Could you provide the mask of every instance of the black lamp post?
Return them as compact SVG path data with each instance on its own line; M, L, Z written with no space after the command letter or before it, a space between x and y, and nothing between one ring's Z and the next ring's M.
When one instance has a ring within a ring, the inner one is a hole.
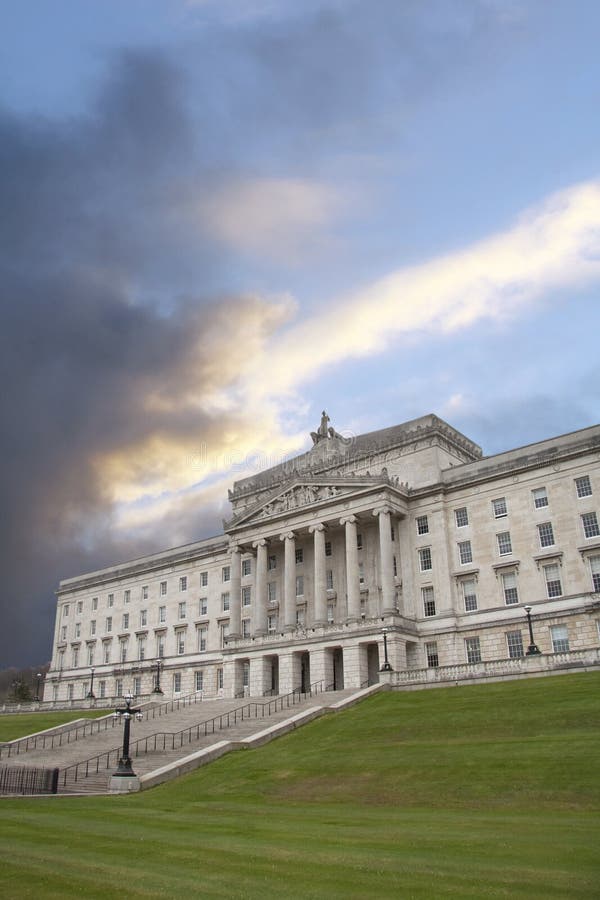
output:
M121 757L119 760L117 771L112 774L121 777L132 776L136 776L132 768L131 759L129 755L129 750L131 719L134 715L138 721L143 717L140 709L131 707L133 697L130 692L125 698L125 707L117 708L114 714L115 718L124 720L124 724L123 743Z
M38 703L40 699L40 688L42 677L42 673L38 672L36 676L36 694L35 699Z
M380 670L382 672L386 671L388 672L393 670L388 658L388 648L387 643L388 627L383 627L382 631L384 642L384 662Z
M161 658L159 657L156 663L156 673L155 686L152 693L159 694L163 694L160 684L160 675L163 664Z
M526 656L533 655L538 655L542 653L535 643L534 638L532 625L531 612L532 607L528 605L524 607L527 615L528 625L529 631L530 643L528 647L526 652Z
M95 670L94 667L91 667L91 678L90 689L87 694L87 698L90 699L95 699L95 695L93 691L93 687Z

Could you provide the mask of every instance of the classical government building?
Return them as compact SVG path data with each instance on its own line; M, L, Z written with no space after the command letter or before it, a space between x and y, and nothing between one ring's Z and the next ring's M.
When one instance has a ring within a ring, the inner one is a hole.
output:
M229 495L232 511L221 535L60 582L52 659L43 699L57 701L115 697L129 691L146 696L158 688L168 697L201 690L208 697L262 696L311 686L360 687L377 681L385 658L396 672L521 658L531 643L525 606L530 609L535 641L542 654L559 654L600 646L600 425L485 458L474 442L434 415L347 439L335 432L324 412L309 452L235 483Z

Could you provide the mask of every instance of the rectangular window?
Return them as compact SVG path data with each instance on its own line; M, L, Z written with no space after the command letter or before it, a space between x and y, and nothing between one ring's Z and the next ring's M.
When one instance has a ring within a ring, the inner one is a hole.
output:
M82 613L83 609L83 601L78 601L77 604L77 613L80 614Z
M61 650L58 655L58 667L61 671L64 667L64 663L65 651Z
M458 542L459 556L460 564L462 565L472 563L473 560L471 542L469 541Z
M173 689L174 693L181 693L181 673L173 673Z
M328 623L332 623L334 622L335 612L335 608L333 604L328 604L327 607L327 621Z
M158 612L158 619L159 623L163 623L166 622L167 616L167 609L165 605L159 607Z
M577 494L578 498L588 497L592 495L592 488L590 478L588 475L586 475L575 479Z
M148 610L144 609L140 611L140 627L144 627L147 626L147 611Z
M427 515L417 516L416 520L417 534L420 535L429 533L428 519Z
M300 626L304 626L305 620L305 613L303 609L300 609L296 610L296 624Z
M600 530L596 512L592 512L581 515L584 533L586 539L599 536L600 534Z
M541 487L533 490L532 493L535 508L537 509L544 508L548 506L548 499L546 489L545 487Z
M540 546L543 547L553 546L555 542L554 537L552 523L550 522L540 523L537 527L539 538Z
M510 532L505 532L497 534L497 539L498 551L500 556L507 555L512 553L512 544L511 539Z
M517 578L516 573L512 572L502 575L503 592L506 605L514 605L519 603L518 589L517 584Z
M357 548L358 550L362 550L363 546L363 537L361 533L357 533Z
M455 518L455 522L457 527L466 527L469 523L468 516L468 512L466 507L462 507L454 511Z
M106 684L105 680L101 680L99 683L99 695L102 700L106 697Z
M63 617L65 618L69 616L69 604L65 604L63 608Z
M424 613L424 617L431 617L436 615L436 609L434 595L434 587L429 586L422 588L422 594Z
M268 604L275 604L277 601L277 586L276 582L269 582L267 586L268 598Z
M546 582L547 594L549 598L559 597L562 596L562 588L558 563L550 565L544 566L544 573Z
M135 676L133 680L133 693L135 697L141 695L141 676Z
M195 689L197 693L203 691L203 671L195 671Z
M98 597L94 597L93 599L92 597L92 610L95 611L98 609Z
M122 615L122 629L126 631L129 627L129 614L127 613Z
M183 592L187 591L187 576L181 576L179 579L179 592Z
M229 611L230 607L230 592L223 592L221 595L221 605L222 611Z
M395 579L398 575L398 572L397 559L395 555L393 557L393 575Z
M119 655L121 663L123 663L127 661L128 648L128 644L127 640L121 640L119 647Z
M185 655L185 630L180 630L176 633L177 653L179 655Z
M116 679L115 682L115 693L117 697L122 697L123 695L123 680L121 679Z
M492 500L493 513L495 518L501 518L507 516L507 508L506 499L504 497Z
M114 606L114 593L109 593L107 599L107 604L110 609Z
M568 630L566 625L558 625L550 627L553 651L555 653L569 652L570 648L569 643Z
M248 584L248 586L243 586L241 592L242 606L247 607L251 605L251 588Z
M183 601L178 603L178 619L185 619L186 617L186 601Z
M269 571L276 569L277 565L277 559L276 555L269 555L268 558L268 563L267 567Z
M111 618L110 616L106 618L106 629L105 627L106 632L111 632L112 630L112 616Z
M267 629L269 633L275 633L278 628L278 616L272 614L267 617Z
M246 618L242 620L242 637L246 639L250 638L250 619Z
M149 590L147 585L143 585L145 586L142 586L141 591L142 600L147 600L149 595L148 590Z
M429 642L425 644L425 650L427 663L427 667L434 668L439 666L439 656L438 651L437 642Z
M199 615L204 616L208 615L208 601L206 597L204 597L199 599Z
M229 632L229 623L224 623L220 625L220 644L221 648L226 648Z
M326 541L325 544L325 553L326 557L331 557L332 555L332 545L331 541Z
M104 642L103 645L103 664L109 664L111 657L111 642Z
M228 582L231 580L231 567L229 566L226 566L222 567L222 581L223 583Z
M81 625L80 623L76 623L75 628L75 637L80 639L81 635Z
M217 690L223 690L224 683L224 679L223 668L217 668L216 672Z
M364 562L359 562L359 583L362 587L365 583L364 566Z
M592 587L594 592L600 592L600 556L594 556L590 558L590 567L592 579Z
M506 633L507 646L509 658L520 658L524 656L523 642L521 631L513 631Z
M144 660L146 653L145 654L146 638L141 636L138 640L138 660Z
M477 610L478 606L477 602L476 587L475 579L467 579L462 582L462 587L465 611L469 612Z
M333 570L330 569L326 571L326 589L331 592L334 588L333 575Z
M244 688L248 688L250 681L250 666L249 662L244 662L242 672L242 683Z
M61 641L66 641L67 639L67 626L62 626L61 629Z
M88 646L87 651L87 666L94 666L94 656L95 648L93 644Z
M124 602L125 604L129 604L131 599L131 591L128 589L124 591Z
M480 663L481 659L480 640L478 636L465 639L465 646L467 661L469 664Z
M246 577L251 575L252 571L251 560L249 559L243 559L241 565L241 573L242 577Z
M164 658L165 652L165 634L161 634L156 636L156 647L157 649L156 656L160 658Z
M420 571L432 571L432 561L431 548L423 548L418 551L419 557Z
M205 651L207 648L208 627L202 627L198 629L198 650L201 652Z
M92 620L90 623L90 635L92 635L92 636L96 634L96 620Z
M304 579L303 575L297 575L296 578L296 596L304 596Z
M204 587L208 586L208 573L209 572L205 571L200 573L200 584L203 588Z
M167 594L167 581L161 581L160 583L159 592L160 596L166 596Z
M296 548L295 551L295 560L296 564L302 564L304 560L303 555L303 548Z

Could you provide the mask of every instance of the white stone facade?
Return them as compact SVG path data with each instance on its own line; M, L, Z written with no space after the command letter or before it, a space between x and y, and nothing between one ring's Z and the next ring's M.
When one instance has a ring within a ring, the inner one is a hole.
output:
M600 646L600 425L486 458L478 446L434 415L348 440L336 434L324 413L310 452L236 483L230 493L232 516L219 536L60 582L52 660L44 700L81 700L89 693L93 666L94 696L109 698L128 691L149 695L156 685L157 659L161 660L160 685L167 697L202 689L206 696L258 696L312 685L358 687L377 680L384 657L382 627L386 628L388 659L394 671L511 658L525 652L530 641L524 607L531 606L535 641L543 654Z

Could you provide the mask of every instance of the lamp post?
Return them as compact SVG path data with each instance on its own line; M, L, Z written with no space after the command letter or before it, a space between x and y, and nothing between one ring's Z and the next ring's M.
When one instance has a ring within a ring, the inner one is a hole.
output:
M131 720L134 715L138 721L143 717L139 707L135 708L131 705L134 698L130 692L125 698L125 707L115 709L114 717L118 719L122 719L124 723L123 742L122 750L117 769L113 774L114 777L128 777L135 776L132 767L131 760L129 754L129 747Z
M163 665L162 661L159 656L156 663L156 673L155 686L152 693L159 694L163 694L160 684L160 675Z
M91 666L91 676L90 689L87 694L87 698L90 699L95 699L95 695L93 691L94 676L95 672L95 668Z
M36 675L36 694L35 699L38 703L40 699L40 688L42 677L42 673L38 672Z
M393 670L388 658L388 654L387 637L389 629L385 626L382 631L384 642L384 662L380 670L380 671L384 672L389 672Z
M530 642L526 652L526 656L542 654L538 647L535 643L534 638L532 624L531 612L532 608L530 605L526 605L524 608L526 612L528 623Z

